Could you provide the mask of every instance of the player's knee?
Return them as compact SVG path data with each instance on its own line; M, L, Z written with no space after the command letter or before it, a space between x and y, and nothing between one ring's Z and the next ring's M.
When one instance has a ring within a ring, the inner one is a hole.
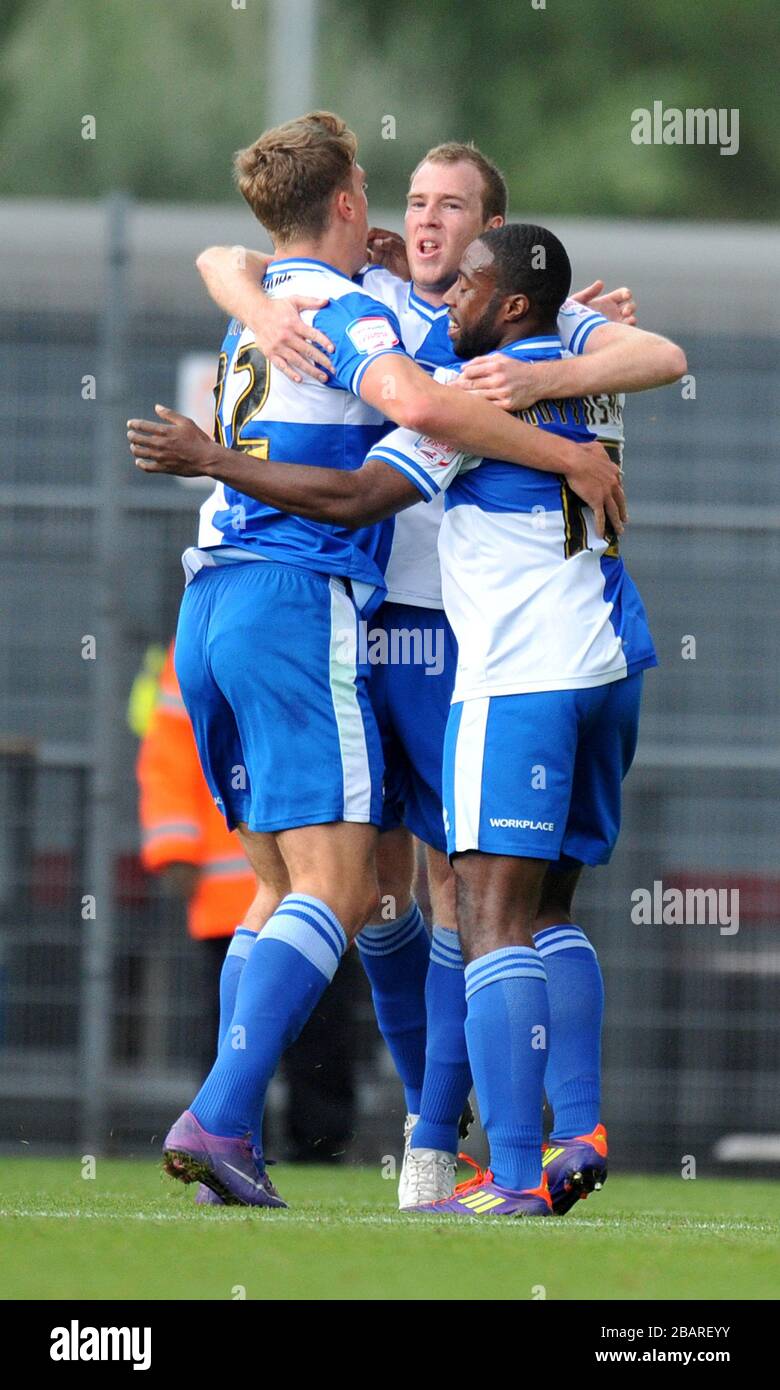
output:
M433 921L439 926L457 930L456 877L447 857L444 853L429 848L427 852L428 881Z
M359 901L356 902L356 917L360 917L359 926L365 925L379 911L381 904L381 898L379 882L375 873L369 872L361 879Z
M272 882L259 884L255 902L265 910L269 916L275 911L279 904L290 892L289 880L285 877L280 877Z
M376 903L372 911L372 917L376 916L377 920L388 922L404 915L410 907L412 895L412 885L408 878L379 878Z
M373 852L361 862L350 862L349 866L334 864L333 871L328 874L328 890L332 899L332 907L348 936L352 936L370 921L376 918L381 902L379 884Z
M459 929L459 938L464 962L467 966L494 952L514 947L525 947L530 949L534 947L533 935L530 927L515 919L502 921L490 920L478 926L473 925Z
M532 928L546 866L543 861L488 855L470 851L455 855L453 862L456 874L457 912L459 932L467 950L475 951L475 942L479 944L478 954L513 945L532 945Z
M367 923L376 917L379 910L381 901L377 880L370 878L350 886L342 885L333 888L331 896L336 904L333 908L347 936L351 938Z
M308 894L323 901L335 915L348 938L352 938L368 922L376 917L380 904L380 896L376 876L353 875L348 879L331 877L314 882L308 881L297 886L293 883L293 892Z
M569 902L551 900L538 908L535 915L533 929L535 933L551 926L564 925L570 924L572 920L571 913L571 906Z
M388 915L394 917L403 913L408 907L414 888L416 873L415 839L403 827L380 834L378 842L376 859L380 901L379 906L384 914L389 909Z
M550 865L544 878L534 923L534 930L538 931L550 926L570 923L572 919L574 895L582 872L582 865L572 863L561 869L555 865Z

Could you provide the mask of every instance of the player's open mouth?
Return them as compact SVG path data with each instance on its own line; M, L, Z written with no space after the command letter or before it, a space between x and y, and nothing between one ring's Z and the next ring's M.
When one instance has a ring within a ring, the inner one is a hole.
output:
M460 331L460 324L450 313L447 331L447 335L451 338L456 337Z
M442 248L440 244L428 238L422 238L417 241L416 247L417 253L422 259L438 255Z

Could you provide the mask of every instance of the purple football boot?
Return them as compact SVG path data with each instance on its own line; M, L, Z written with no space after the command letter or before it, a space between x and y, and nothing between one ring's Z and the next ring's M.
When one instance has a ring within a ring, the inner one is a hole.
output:
M185 1111L175 1123L166 1137L163 1148L163 1167L169 1175L186 1183L197 1181L203 1184L227 1205L286 1207L266 1173L258 1150L252 1148L248 1138L231 1138L212 1135L204 1130L190 1111Z
M224 1199L219 1196L204 1184L199 1182L195 1196L195 1204L200 1205L225 1205Z
M463 1216L505 1216L509 1217L538 1216L544 1217L552 1215L552 1208L546 1175L542 1175L542 1182L538 1188L514 1191L501 1187L496 1183L490 1170L483 1170L465 1154L459 1154L460 1158L471 1164L476 1170L474 1177L456 1187L452 1197L406 1209L421 1213L448 1214Z
M556 1215L566 1214L578 1201L587 1197L589 1193L600 1190L607 1179L608 1167L608 1154L607 1133L603 1124L598 1124L591 1133L560 1141L551 1140L543 1146L542 1165L548 1179L553 1208Z
M195 1200L195 1205L217 1205L221 1206L226 1204L223 1198L218 1195L203 1183L199 1183L196 1189ZM263 1153L255 1147L252 1152L259 1167L263 1166ZM274 1185L270 1184L269 1190L275 1195L279 1195ZM273 1164L276 1160L265 1160L266 1163Z

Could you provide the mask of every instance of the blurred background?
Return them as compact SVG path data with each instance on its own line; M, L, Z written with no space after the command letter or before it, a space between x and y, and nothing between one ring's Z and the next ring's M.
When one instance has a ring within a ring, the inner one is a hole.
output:
M172 760L190 809L160 801L165 759L182 731L164 664L182 590L181 550L193 540L198 488L137 475L125 451L124 420L161 400L202 412L223 327L194 270L194 255L208 243L267 244L231 184L231 153L270 125L318 105L338 110L359 133L373 222L400 230L408 174L429 145L448 139L474 139L506 172L513 218L548 223L566 242L580 287L597 277L635 289L642 326L669 334L687 349L690 377L673 388L628 399L626 460L632 519L624 553L648 605L662 666L648 676L640 755L627 785L624 832L611 868L589 874L581 894L581 922L598 944L607 981L606 1113L619 1163L675 1170L692 1153L702 1171L775 1171L780 1158L780 937L777 594L780 476L776 470L779 271L776 142L770 114L776 87L777 7L770 0L685 6L669 0L619 10L608 0L486 0L472 8L452 0L243 0L112 1L5 0L0 22L0 451L2 611L0 701L0 1141L6 1151L148 1153L191 1092L212 1047L215 969L243 887L235 846L219 845L184 791L185 744ZM302 1055L274 1084L272 1153L376 1162L399 1149L404 1100L378 1036L361 967L352 960ZM738 109L739 151L631 142L632 111L654 105ZM740 931L724 935L717 925L635 925L630 895L654 884L740 891ZM141 825L136 763L156 728L160 763L148 752Z

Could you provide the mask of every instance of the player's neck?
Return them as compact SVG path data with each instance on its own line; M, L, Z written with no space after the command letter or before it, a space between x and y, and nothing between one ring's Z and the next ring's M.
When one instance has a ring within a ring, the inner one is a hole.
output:
M326 234L320 239L303 239L275 246L272 261L298 258L318 260L340 271L350 279L359 267L354 265L354 254L350 248L345 248L339 237Z
M542 336L558 336L557 322L553 321L533 320L525 319L518 323L508 324L507 328L498 345L498 350L505 348L516 342Z
M421 287L413 280L412 285L415 295L433 308L439 308L444 306L446 290L437 292L426 287Z

